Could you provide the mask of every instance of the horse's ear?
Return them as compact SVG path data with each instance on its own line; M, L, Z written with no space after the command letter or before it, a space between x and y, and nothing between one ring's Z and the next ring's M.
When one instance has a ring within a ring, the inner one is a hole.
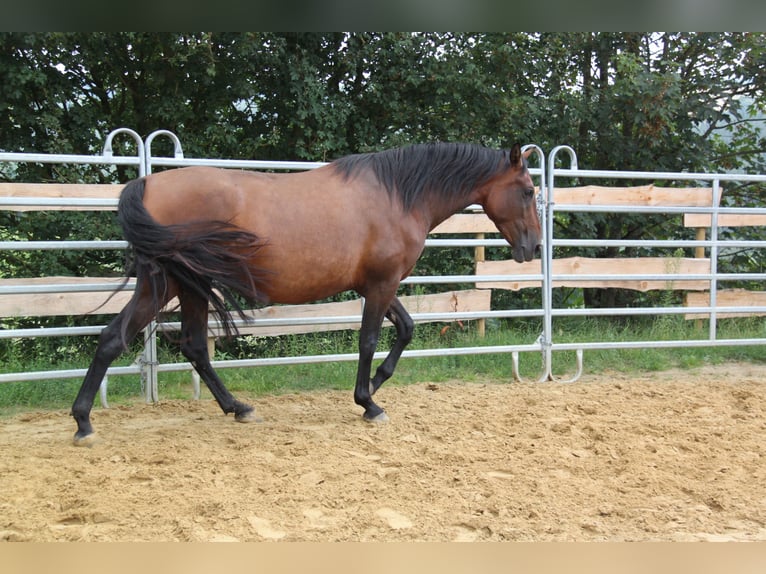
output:
M522 166L521 153L521 147L519 143L515 143L512 148L510 152L510 162L511 166Z

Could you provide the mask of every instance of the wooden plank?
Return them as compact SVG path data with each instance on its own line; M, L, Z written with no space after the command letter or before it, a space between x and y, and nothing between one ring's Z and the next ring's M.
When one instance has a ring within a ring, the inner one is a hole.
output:
M400 297L401 301L410 313L449 313L483 311L490 310L491 291L485 290L460 290L436 294ZM263 319L362 316L362 301L358 299L344 302L297 305L273 306L249 311L248 315L256 320ZM331 324L268 326L249 325L240 328L240 333L263 336L320 332L360 328L360 321ZM221 336L221 330L214 329L215 336ZM383 326L390 326L389 322L385 321Z
M120 312L131 298L133 291L130 289L119 292L109 299L111 291L103 291L29 294L7 294L0 297L0 317L38 317L101 314L115 314ZM36 285L91 284L111 286L115 289L122 284L123 278L70 277L43 277L45 278L0 279L1 286L25 285ZM177 307L178 302L175 298L166 306L165 311Z
M3 295L0 299L0 316L7 317L33 316L37 317L67 315L85 315L90 314L108 299L111 292L95 292L69 293L11 294ZM0 280L0 285L4 286L25 285L39 285L84 284L112 285L116 289L122 282L123 278L53 277L42 278L6 279ZM114 314L118 312L126 305L132 294L132 290L119 293L102 308L98 310L98 314Z
M615 278L603 281L593 280L554 280L553 287L568 287L621 288L641 291L674 289L679 290L705 290L710 288L710 281L660 281L619 279L619 275L679 274L679 278L686 274L701 274L710 272L710 259L684 258L590 258L574 257L553 260L553 274L580 275L609 275ZM477 264L477 275L530 275L541 274L541 261L535 260L519 264L512 260L488 261ZM541 286L541 281L520 279L508 281L478 283L477 287L488 289L496 288L514 290Z
M726 290L719 290L716 294L716 309L720 307L729 307L766 306L766 291L751 291L743 289L730 289ZM710 305L710 292L703 293L687 293L685 300L685 306L690 307L704 307ZM750 316L766 316L765 312L734 313L732 312L715 313L717 318L726 318ZM691 313L684 316L687 319L705 319L709 318L709 314L705 313Z
M3 295L0 299L0 317L40 317L73 315L114 314L119 313L130 299L132 291L118 293L108 302L109 293L104 292L68 293L50 293L15 295Z
M117 199L124 185L120 184L71 184L49 183L0 183L0 197L27 198L83 198L106 199ZM1 209L10 211L115 211L117 207L79 206L48 206L21 205L17 206L2 206Z
M249 310L246 314L257 322L255 324L239 327L240 334L270 336L275 335L330 331L348 329L355 329L359 327L359 322L339 323L332 325L305 325L283 326L258 326L257 321L261 319L306 319L325 316L336 317L362 315L361 300L353 300L341 302L298 305L271 306L259 309ZM222 330L216 328L212 329L216 336L223 335Z
M132 289L115 294L107 303L111 291L27 294L12 294L0 296L0 317L81 315L94 314L115 314L122 310L132 295ZM405 296L400 298L408 310L413 313L444 313L489 310L491 294L488 290L462 290L443 293L418 296ZM319 304L275 306L248 311L248 315L256 319L287 318L309 318L325 316L337 317L362 315L361 300ZM67 277L43 277L45 278L1 279L0 285L36 285L91 284L112 286L116 289L122 283L122 278ZM266 327L246 326L241 329L242 333L265 335L312 332L359 328L358 322L330 325L309 325ZM173 299L166 307L165 312L177 309L178 299Z
M452 216L440 224L429 233L434 234L440 234L444 233L457 234L499 233L493 222L483 213L460 213Z
M647 206L680 207L688 206L703 207L712 206L712 188L674 188L660 187L653 185L620 187L586 186L554 189L554 201L558 204L593 205L624 205Z
M734 227L757 226L766 226L766 215L752 214L719 214L718 221L719 227ZM702 214L697 213L693 214L684 214L684 226L689 227L700 228L711 227L712 223L712 214Z
M48 277L26 278L4 278L0 279L0 285L6 286L25 285L42 285L89 284L106 285L113 284L118 285L125 280L123 277L92 277L70 276L46 276Z
M651 185L623 187L588 186L565 188L556 188L554 192L555 203L573 205L628 205L651 206L671 206L675 207L694 206L706 207L712 205L712 188L668 188ZM461 213L452 216L432 230L432 234L450 233L457 234L498 233L494 223L483 213L470 214ZM704 226L702 225L686 225L690 226Z

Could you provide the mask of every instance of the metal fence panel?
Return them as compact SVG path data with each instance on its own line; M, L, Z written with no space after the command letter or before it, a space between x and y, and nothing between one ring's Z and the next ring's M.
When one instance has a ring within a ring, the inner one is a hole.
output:
M578 168L575 150L568 146L555 147L547 157L538 146L524 146L536 153L540 167L530 170L540 180L538 200L543 237L539 274L414 276L406 279L403 284L445 284L532 281L540 284L542 303L540 308L521 310L497 310L451 314L428 313L412 314L415 320L467 320L497 318L541 318L542 332L537 340L524 345L511 345L407 350L402 356L412 358L433 356L502 353L511 355L514 378L518 378L518 352L540 352L543 360L541 380L556 380L552 373L553 351L576 351L578 365L572 381L578 378L583 368L583 352L592 350L680 347L764 345L766 339L722 339L718 337L718 316L724 312L766 312L766 308L754 306L719 307L715 304L719 282L742 280L766 283L766 273L722 273L716 268L721 251L730 248L765 249L766 241L723 240L719 236L719 217L732 214L766 215L766 208L720 207L716 200L708 207L571 205L555 203L556 180L561 178L596 179L668 180L712 183L712 199L718 197L722 182L766 182L766 176L760 175L583 170ZM553 272L556 248L604 247L667 249L705 248L710 251L711 268L709 273L687 274L681 279L673 273L620 275L620 279L643 281L681 281L702 280L710 282L710 304L705 306L588 309L582 308L556 308L553 303L554 282L566 280L606 281L614 277L607 274L565 274ZM131 129L121 128L107 135L103 153L97 156L0 153L0 162L27 162L136 165L140 175L150 174L154 168L202 165L240 169L295 171L313 169L326 164L319 162L294 162L185 158L179 139L171 131L159 130L143 139ZM555 237L554 217L558 213L617 213L707 214L711 219L711 238L702 240L624 240L568 239ZM555 342L554 319L566 317L682 314L704 313L710 316L708 332L701 339L678 341L585 341L577 343ZM137 365L111 368L107 374L140 374L145 381L147 402L159 399L158 373L191 369L188 363L160 364L157 357L156 332L180 328L177 322L150 326L146 331L143 357ZM215 368L230 368L356 360L356 353L213 361ZM103 249L125 249L125 241L100 241L20 242L2 241L0 250ZM0 285L0 295L43 293L69 293L113 290L113 286L73 284L59 285ZM27 199L0 198L0 206L29 205L46 206L62 205L113 208L117 201L104 199L50 198ZM48 329L20 329L0 331L0 340L15 337L93 336L103 327L63 327ZM29 373L0 373L0 383L8 382L83 377L86 369L72 369ZM360 321L361 314L341 317L332 316L295 319L258 319L258 325L327 325ZM505 241L497 239L427 239L426 248L505 246ZM136 141L139 155L132 157L114 157L112 150L113 137L126 134ZM174 145L173 157L152 157L151 146L156 137L169 137ZM556 167L557 156L565 152L571 161L568 168ZM132 280L126 286L129 290L135 287ZM376 360L386 355L380 351Z

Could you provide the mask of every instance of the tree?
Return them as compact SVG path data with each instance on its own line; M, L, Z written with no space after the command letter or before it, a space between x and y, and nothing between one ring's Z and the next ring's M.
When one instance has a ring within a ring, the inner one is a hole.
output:
M763 170L764 164L763 114L766 79L766 42L764 34L720 33L280 33L4 33L0 34L0 150L97 154L108 131L124 125L144 135L163 127L179 134L187 157L330 160L345 154L431 140L472 141L505 148L517 141L540 144L546 150L565 142L577 150L581 166L599 169L694 171L721 169ZM584 214L557 218L557 237L634 238L664 236L663 219ZM136 174L128 168L110 172L73 166L65 169L32 164L9 171L0 166L0 177L41 181L124 181ZM731 201L755 201L760 187L726 190ZM54 226L49 223L29 228L29 238L44 239ZM171 154L168 141L157 139L154 155ZM6 229L19 224L3 219ZM606 250L594 250L593 255L610 255Z

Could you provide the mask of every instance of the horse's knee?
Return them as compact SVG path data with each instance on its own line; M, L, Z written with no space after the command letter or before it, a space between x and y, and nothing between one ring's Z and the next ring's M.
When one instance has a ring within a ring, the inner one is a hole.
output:
M415 325L413 319L407 319L402 326L401 330L399 335L403 344L406 345L410 343L413 337Z
M180 349L183 355L193 364L197 364L209 360L208 354L207 343L202 344L191 339L183 339L180 344Z
M360 357L365 357L372 356L377 348L379 337L379 333L372 333L365 335L360 335L359 343L359 347Z

